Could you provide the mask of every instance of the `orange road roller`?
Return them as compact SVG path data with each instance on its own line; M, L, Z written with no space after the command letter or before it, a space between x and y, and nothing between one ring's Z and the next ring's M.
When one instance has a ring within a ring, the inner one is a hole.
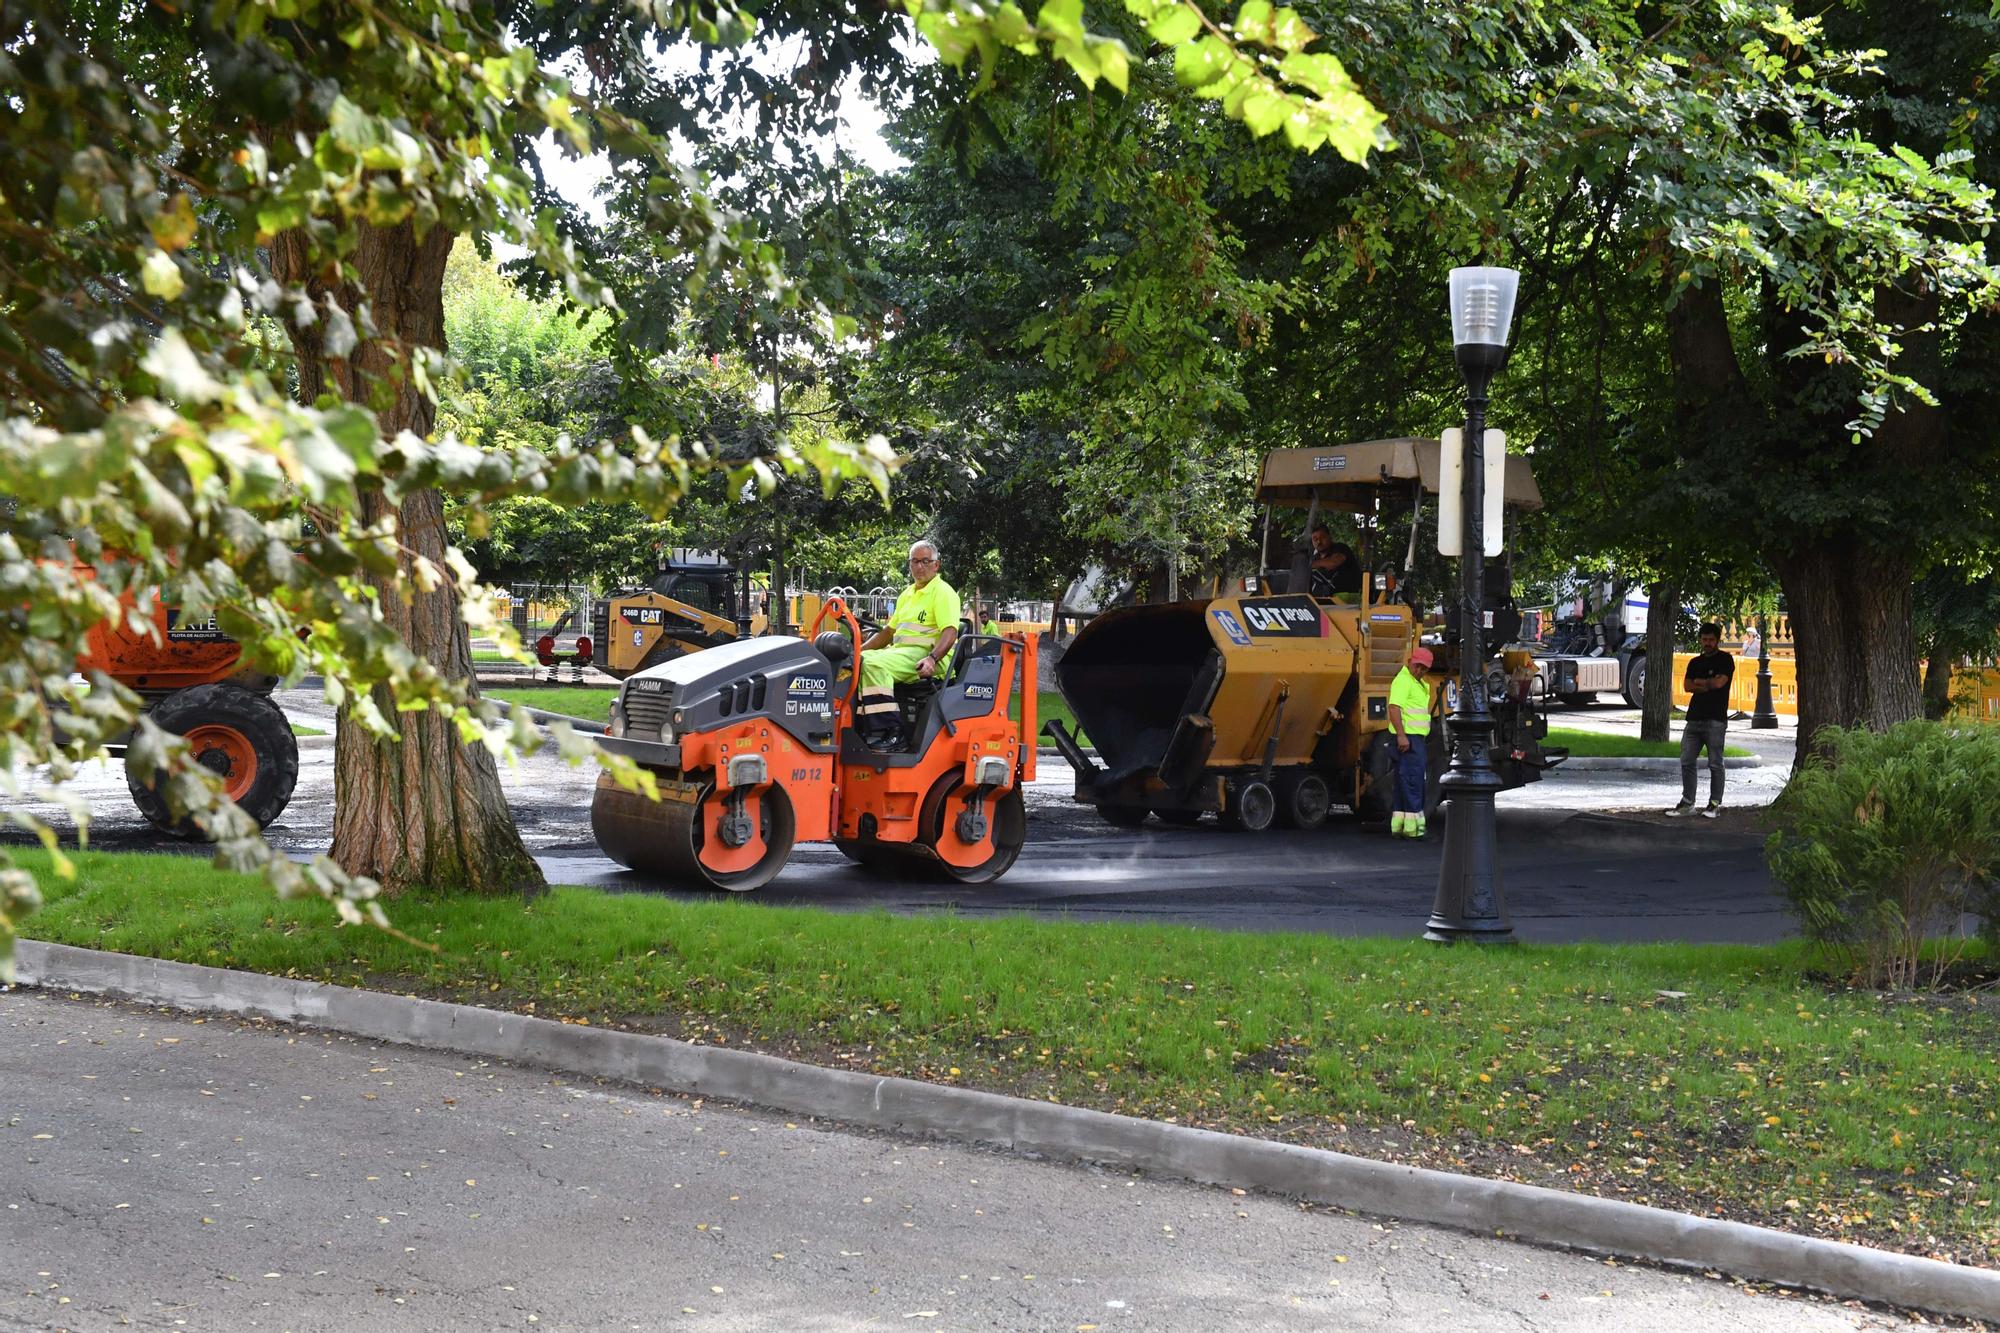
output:
M831 598L804 637L770 636L722 644L638 672L625 681L601 745L654 773L661 798L657 802L599 775L592 806L593 832L606 855L631 869L679 885L745 892L762 887L782 870L796 842L831 841L848 857L872 872L980 883L997 879L1015 862L1026 836L1023 787L1035 774L1036 643L1033 637L962 635L940 677L896 687L907 743L897 750L872 750L853 727L861 628L842 600Z

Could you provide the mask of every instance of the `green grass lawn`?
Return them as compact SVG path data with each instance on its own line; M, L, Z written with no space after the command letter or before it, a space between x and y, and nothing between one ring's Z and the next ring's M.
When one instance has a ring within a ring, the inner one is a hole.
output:
M609 722L609 709L618 696L617 687L538 687L485 689L481 693L486 697L505 702L517 702L531 708L599 722Z
M1659 757L1678 758L1680 741L1647 742L1634 737L1577 729L1551 727L1545 743L1550 746L1567 747L1573 757ZM1745 757L1753 752L1740 747L1725 745L1725 755L1729 757Z
M824 913L714 896L633 896L560 888L532 902L411 895L390 904L394 922L436 954L368 929L335 929L324 906L279 902L260 884L187 857L87 853L70 885L42 876L49 902L25 927L36 938L421 995L785 1054L834 1066L953 1083L1738 1217L1992 1264L2000 1259L2000 998L1990 992L1944 999L1889 997L1828 985L1808 975L1802 946L1580 945L1448 950L1416 941L1219 932L1167 926ZM40 874L48 860L35 851L20 858Z
M326 731L309 726L293 723L290 728L294 735L300 737L311 737L327 735Z
M1059 692L1050 691L1038 693L1036 727L1039 738L1040 729L1053 719L1059 720L1076 736L1080 743L1087 747L1090 743L1077 727L1074 716ZM1018 696L1010 706L1009 716L1018 721L1020 712ZM1040 737L1040 744L1050 744L1046 737Z

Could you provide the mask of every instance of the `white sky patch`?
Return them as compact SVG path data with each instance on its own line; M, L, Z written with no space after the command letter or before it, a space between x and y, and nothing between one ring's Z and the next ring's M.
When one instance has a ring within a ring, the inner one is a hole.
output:
M806 140L800 147L825 163L831 163L836 147L872 171L886 174L905 168L909 163L891 148L883 135L887 117L876 100L860 92L858 77L850 77L839 93L836 132ZM548 184L598 225L606 223L605 203L599 192L612 175L608 157L601 152L580 158L559 145L554 134L546 132L534 142ZM769 76L781 76L805 62L804 37L772 45L759 42L747 52L752 67ZM684 41L653 55L654 67L665 77L682 77L698 68L699 47ZM932 47L908 33L899 43L904 56L914 64L927 64L936 58ZM729 128L733 135L744 136L754 133L749 116L740 114ZM580 84L586 82L576 60L557 67L558 72ZM693 162L689 146L676 140L673 156L685 165Z

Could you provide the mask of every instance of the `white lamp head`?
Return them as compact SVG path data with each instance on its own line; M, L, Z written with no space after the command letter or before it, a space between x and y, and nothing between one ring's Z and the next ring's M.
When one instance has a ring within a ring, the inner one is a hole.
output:
M1519 271L1498 267L1461 267L1452 269L1450 275L1450 311L1454 345L1460 348L1477 345L1503 347L1507 345L1519 279Z

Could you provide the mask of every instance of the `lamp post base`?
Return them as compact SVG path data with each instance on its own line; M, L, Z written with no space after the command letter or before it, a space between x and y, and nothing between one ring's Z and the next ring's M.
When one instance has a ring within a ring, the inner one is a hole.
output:
M1444 804L1445 838L1436 899L1423 938L1438 943L1472 942L1486 944L1514 943L1513 927L1506 916L1498 868L1496 813L1493 791L1483 786L1447 792ZM1456 774L1449 774L1444 781L1448 785Z
M1757 673L1758 688L1756 704L1750 723L1752 729L1776 729L1780 724L1774 705L1771 674L1766 663Z
M1759 649L1757 679L1758 683L1756 703L1750 725L1751 729L1773 729L1780 726L1773 699L1770 665L1769 625L1767 616L1759 614L1757 628Z

